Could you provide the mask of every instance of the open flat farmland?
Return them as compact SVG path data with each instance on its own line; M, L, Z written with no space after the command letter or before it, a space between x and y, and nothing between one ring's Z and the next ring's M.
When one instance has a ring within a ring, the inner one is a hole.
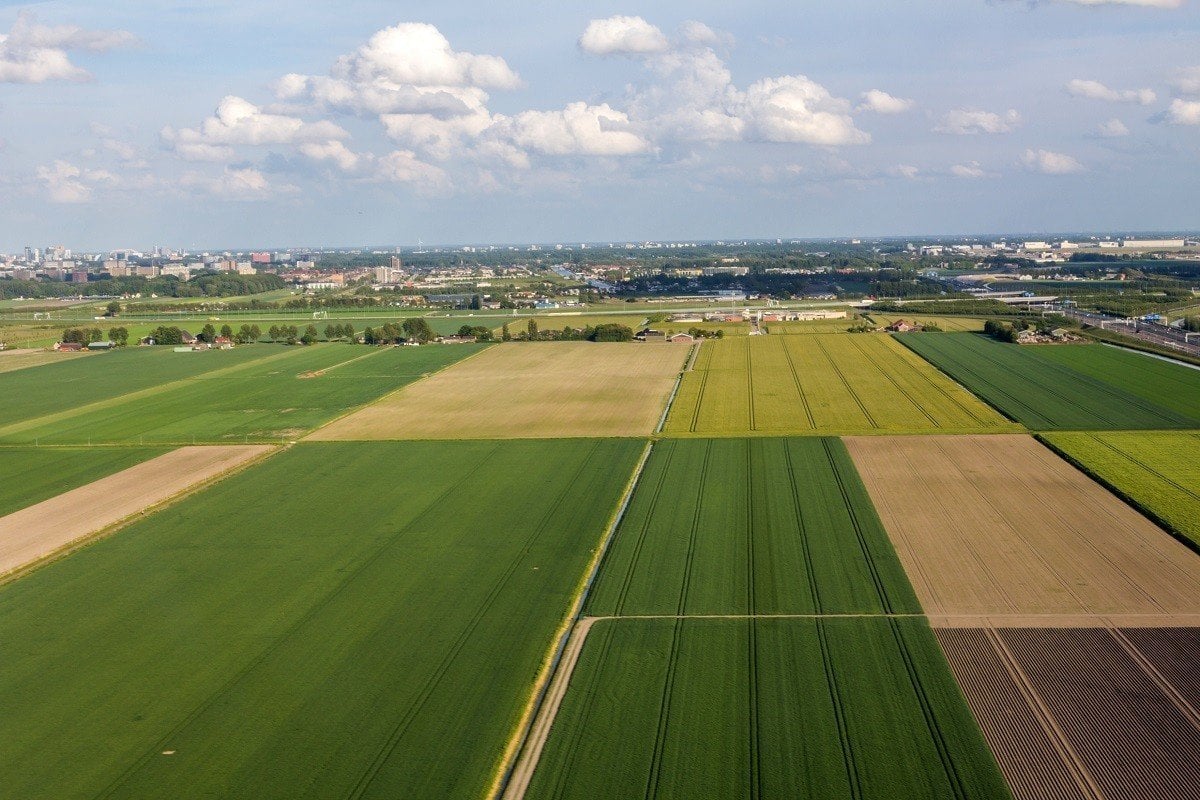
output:
M964 619L1028 615L1087 616L1147 615L1172 625L1177 617L1195 620L1200 611L1200 558L1123 502L1029 436L1009 435L940 437L854 437L846 443L923 606L936 623L967 625Z
M1043 438L1056 448L1176 532L1200 547L1200 432L1104 432L1100 433L1061 433L1043 434Z
M528 331L529 320L535 321L540 331L561 331L566 327L578 329L605 324L615 324L627 326L636 332L645 325L647 315L642 313L629 315L609 314L582 314L560 313L559 314L529 315L506 317L491 316L479 323L491 327L498 338L501 334L503 327L506 323L512 336ZM460 324L475 324L469 320L463 320ZM676 324L675 329L686 329L686 325L681 328Z
M125 469L146 460L162 454L166 450L158 448L49 448L14 447L0 449L0 517Z
M155 390L173 382L244 365L250 362L282 355L282 350L263 346L250 346L233 350L190 353L173 353L170 348L130 348L112 352L71 358L37 368L0 373L0 429L0 433L11 425L31 418L44 416L119 397L138 398L144 390Z
M0 577L22 569L129 518L205 483L268 453L273 448L263 445L235 445L210 447L184 447L131 466L9 514L0 518Z
M925 623L918 619L827 618L819 619L603 619L594 624L526 796L539 800L601 797L811 798L1007 798L1006 787Z
M664 431L671 435L737 435L798 433L911 432L947 432L1015 429L995 412L887 336L817 334L805 336L767 336L705 341L693 369L685 374Z
M867 312L871 319L884 327L900 320L904 320L910 323L921 324L934 324L941 328L943 332L978 332L983 330L984 320L980 318L939 316L925 314L917 316L892 313Z
M201 374L146 394L133 404L122 399L82 405L74 409L0 428L0 441L182 443L197 441L270 441L296 437L329 420L478 351L474 345L375 348L334 344L309 347L259 348L272 355L214 375ZM194 354L175 354L184 359Z
M1041 349L1041 355L1095 379L1107 382L1121 389L1196 420L1200 420L1200 370L1144 354L1102 345L1067 347L1054 346Z
M86 357L92 354L86 353L62 353L44 349L14 349L0 351L0 373L15 371L57 362L63 362Z
M318 430L309 438L318 440L532 438L650 435L655 429L688 351L686 346L631 343L549 342L543 343L499 345Z
M1058 430L1190 428L1200 426L1200 416L1188 415L1178 402L1164 402L1162 397L1152 399L1130 387L1150 358L1098 345L1063 345L1023 346L998 342L982 335L968 334L909 333L898 336L899 340L1010 417L1035 430ZM1069 365L1103 361L1109 364L1104 375L1096 376ZM1165 367L1184 373L1189 370L1163 363ZM1167 392L1167 384L1146 392Z
M914 595L842 443L834 438L665 440L656 443L633 498L607 554L589 601L588 615L779 614L921 612Z
M596 439L571 441L301 444L64 559L0 589L0 766L5 794L19 798L378 797L480 797L491 782L492 772L531 691L530 687L639 454L638 442Z
M935 632L1017 800L1048 798L1139 798L1145 800L1169 800L1193 796L1200 783L1200 720L1195 703L1200 679L1200 638L1196 629L1150 628L1124 629L940 629Z

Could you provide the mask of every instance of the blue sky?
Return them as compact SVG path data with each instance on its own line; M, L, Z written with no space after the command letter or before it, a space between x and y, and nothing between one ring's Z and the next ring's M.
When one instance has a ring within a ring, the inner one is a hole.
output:
M256 246L571 241L1200 228L1200 12L1195 0L960 0L818 3L663 1L650 4L521 2L174 3L142 0L128 3L0 3L0 250L59 242L79 249L163 246L201 248Z

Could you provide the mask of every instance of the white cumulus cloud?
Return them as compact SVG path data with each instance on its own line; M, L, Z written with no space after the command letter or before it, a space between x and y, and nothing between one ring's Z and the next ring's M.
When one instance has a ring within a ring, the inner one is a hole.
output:
M1082 172L1085 168L1078 160L1068 155L1042 149L1026 149L1021 157L1021 162L1027 169L1050 175L1062 175Z
M1200 95L1200 66L1195 66L1178 70L1171 81L1171 85L1181 93L1187 95Z
M1128 136L1130 132L1127 126L1119 119L1115 118L1106 121L1100 124L1095 134L1103 138L1118 138Z
M641 17L618 15L603 19L594 19L589 22L578 42L579 46L583 51L593 55L641 55L664 52L670 47L669 42L661 30Z
M884 91L875 88L861 94L862 101L855 110L887 114L898 114L911 110L915 105L914 100L895 97Z
M304 155L316 161L330 161L345 171L352 171L359 165L362 159L359 155L350 150L341 141L332 140L325 142L306 142L299 145L298 149Z
M244 201L267 199L276 194L296 191L294 186L273 187L259 170L249 167L225 169L223 173L215 177L194 172L185 173L180 180L180 185L186 188L197 189L222 199Z
M1109 87L1098 81L1081 79L1073 79L1066 84L1066 91L1073 96L1110 102L1135 103L1142 105L1152 105L1157 98L1154 91L1148 88L1139 89L1117 90Z
M1166 113L1166 118L1169 124L1195 126L1200 125L1200 101L1186 100L1177 98L1172 101Z
M162 129L161 138L183 157L192 160L226 160L232 156L235 145L264 145L297 144L308 142L325 142L347 138L349 134L339 126L329 121L307 122L297 117L264 112L261 108L240 97L227 96L220 101L213 116L206 118L197 129L186 128L178 130L169 127Z
M557 111L525 111L511 117L499 117L489 133L522 149L548 155L628 156L646 152L651 148L650 143L631 130L628 115L605 104L593 105L576 101Z
M41 83L49 81L85 81L91 77L88 72L72 63L68 51L102 52L132 45L137 41L131 33L119 30L88 30L75 26L48 26L39 24L34 16L27 12L20 12L8 34L0 34L0 82L19 83Z
M975 109L955 109L946 113L934 128L934 132L955 135L1002 134L1011 132L1020 122L1020 115L1016 110L1010 109L1002 115L996 113Z
M869 143L870 135L856 128L849 114L849 102L832 96L823 86L801 75L763 79L751 84L740 98L737 116L746 122L746 137L765 141L801 143L817 145L848 145Z
M83 168L62 160L55 160L52 164L39 166L36 171L36 177L46 188L52 202L66 204L87 202L91 199L94 187L101 184L116 184L116 177L108 171Z
M965 164L957 164L950 167L950 173L956 177L967 179L977 179L987 177L988 173L984 170L978 161L972 161Z

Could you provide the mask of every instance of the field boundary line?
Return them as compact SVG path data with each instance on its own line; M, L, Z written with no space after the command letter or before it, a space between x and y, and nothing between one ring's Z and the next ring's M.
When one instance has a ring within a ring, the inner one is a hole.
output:
M1200 543L1193 540L1148 506L1139 501L1092 469L1085 463L1057 445L1047 435L1047 431L1033 434L1035 439L1076 469L1124 502L1176 540L1193 552L1200 555ZM1094 430L1085 433L1095 434ZM1069 432L1052 432L1052 434ZM1129 431L1119 431L1124 434Z
M489 349L492 345L484 345L474 353L443 366L433 372L425 373L418 378L364 403L350 409L307 431L301 439L308 439L320 431L363 409L381 402L417 383L440 373L450 368L474 358ZM378 352L384 352L389 348L380 348Z
M297 351L288 350L274 355L268 355L245 362L220 368L128 393L46 415L23 420L0 427L0 436L18 433L47 424L56 422L153 396L187 386L197 380L224 375L257 366L270 361L279 360Z
M575 593L568 611L553 638L552 643L535 680L533 689L510 739L497 763L496 770L486 796L495 800L511 797L523 797L525 786L510 795L508 789L520 761L529 758L531 763L521 771L531 778L536 768L543 744L535 744L537 752L525 752L536 718L542 715L551 682L562 661L571 634L581 617L583 608L601 566L638 485L654 446L654 441L647 441L602 538ZM552 712L548 707L544 713L557 714L556 704ZM569 674L563 680L569 682Z
M653 435L657 436L662 433L676 397L681 386L685 372L691 371L691 366L702 342L692 345L683 367L676 377L674 385L672 389Z
M1162 673L1153 664L1120 629L1113 627L1104 628L1137 665L1151 680L1188 721L1195 729L1200 730L1200 714Z
M793 355L788 346L787 339L781 342L784 355L788 363L789 370L801 400L810 427L814 432L818 430L813 412L800 378L795 363Z
M988 642L995 652L1039 725L1048 738L1066 769L1083 794L1095 800L1103 800L1104 794L1059 725L1043 699L1037 691L1012 652L994 628L988 627L985 631Z
M856 337L851 337L852 345L872 367L890 383L897 393L902 396L927 419L936 430L943 427L940 422L899 383L894 374L883 367L875 356L868 352L866 347L862 343L863 339Z
M288 448L280 445L260 444L251 446L263 448L263 452L242 462L235 464L223 471L191 485L171 495L144 507L101 529L73 540L38 558L0 575L0 587L24 577L40 568L76 552L101 540L111 537L134 522L171 506L191 495L202 491L257 464ZM172 448L168 454L181 448Z

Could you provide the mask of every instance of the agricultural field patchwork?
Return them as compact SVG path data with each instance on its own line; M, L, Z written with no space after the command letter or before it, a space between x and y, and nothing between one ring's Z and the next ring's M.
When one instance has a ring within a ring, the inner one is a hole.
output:
M936 437L852 437L846 443L925 611L939 624L963 626L1008 617L1063 617L1087 624L1090 617L1148 616L1164 624L1196 624L1200 618L1200 558L1109 492L1029 436L1009 435Z
M0 517L87 484L162 454L165 450L161 448L54 448L8 447L0 449Z
M228 351L173 353L170 348L133 347L116 351L71 358L36 368L0 373L0 396L5 400L0 406L0 436L12 425L32 418L45 416L120 397L138 397L140 392L159 389L168 384L244 365L251 362L282 355L282 348L251 346Z
M805 336L765 336L705 341L692 370L686 372L664 430L668 435L775 435L800 433L937 432L1012 430L1016 427L889 337L871 335L817 334Z
M479 797L485 792L533 682L642 447L639 442L595 439L570 441L301 444L0 589L0 768L7 794L20 798L107 797Z
M0 517L0 578L7 578L36 566L48 558L62 553L65 548L81 546L88 538L138 515L145 515L156 507L271 452L273 448L267 445L228 445L218 446L183 447L145 460ZM86 462L89 449L81 459Z
M689 350L685 345L630 343L547 342L543 343L496 345L438 374L410 386L315 432L310 438L318 440L526 438L647 436L654 432Z
M1008 798L1008 790L924 622L918 619L826 618L818 619L600 619L593 626L526 797L537 800L605 797L806 798Z
M827 613L920 613L920 608L842 443L834 438L665 440L656 443L634 496L609 549L588 603L588 615L804 614Z
M1200 766L1193 755L1200 750L1200 728L1196 717L1200 656L1200 629L1154 628L1012 629L939 629L935 632L1017 800L1044 798L1140 798L1146 800L1171 800L1192 795L1200 780Z
M1112 487L1174 531L1200 548L1200 432L1124 432L1042 434L1052 446Z
M907 333L896 338L995 407L1032 430L1138 430L1194 428L1200 426L1200 400L1196 400L1196 388L1186 400L1168 399L1167 394L1177 386L1200 387L1200 372L1192 376L1190 370L1138 354L1093 344L1028 346L1001 343L978 334ZM1139 389L1138 381L1148 381Z
M418 348L373 348L334 344L309 347L259 347L272 355L210 377L204 374L149 392L132 403L123 399L81 406L64 412L0 428L0 441L55 443L104 442L163 443L277 441L296 436L470 354L475 346L430 346ZM185 358L193 354L174 354Z

